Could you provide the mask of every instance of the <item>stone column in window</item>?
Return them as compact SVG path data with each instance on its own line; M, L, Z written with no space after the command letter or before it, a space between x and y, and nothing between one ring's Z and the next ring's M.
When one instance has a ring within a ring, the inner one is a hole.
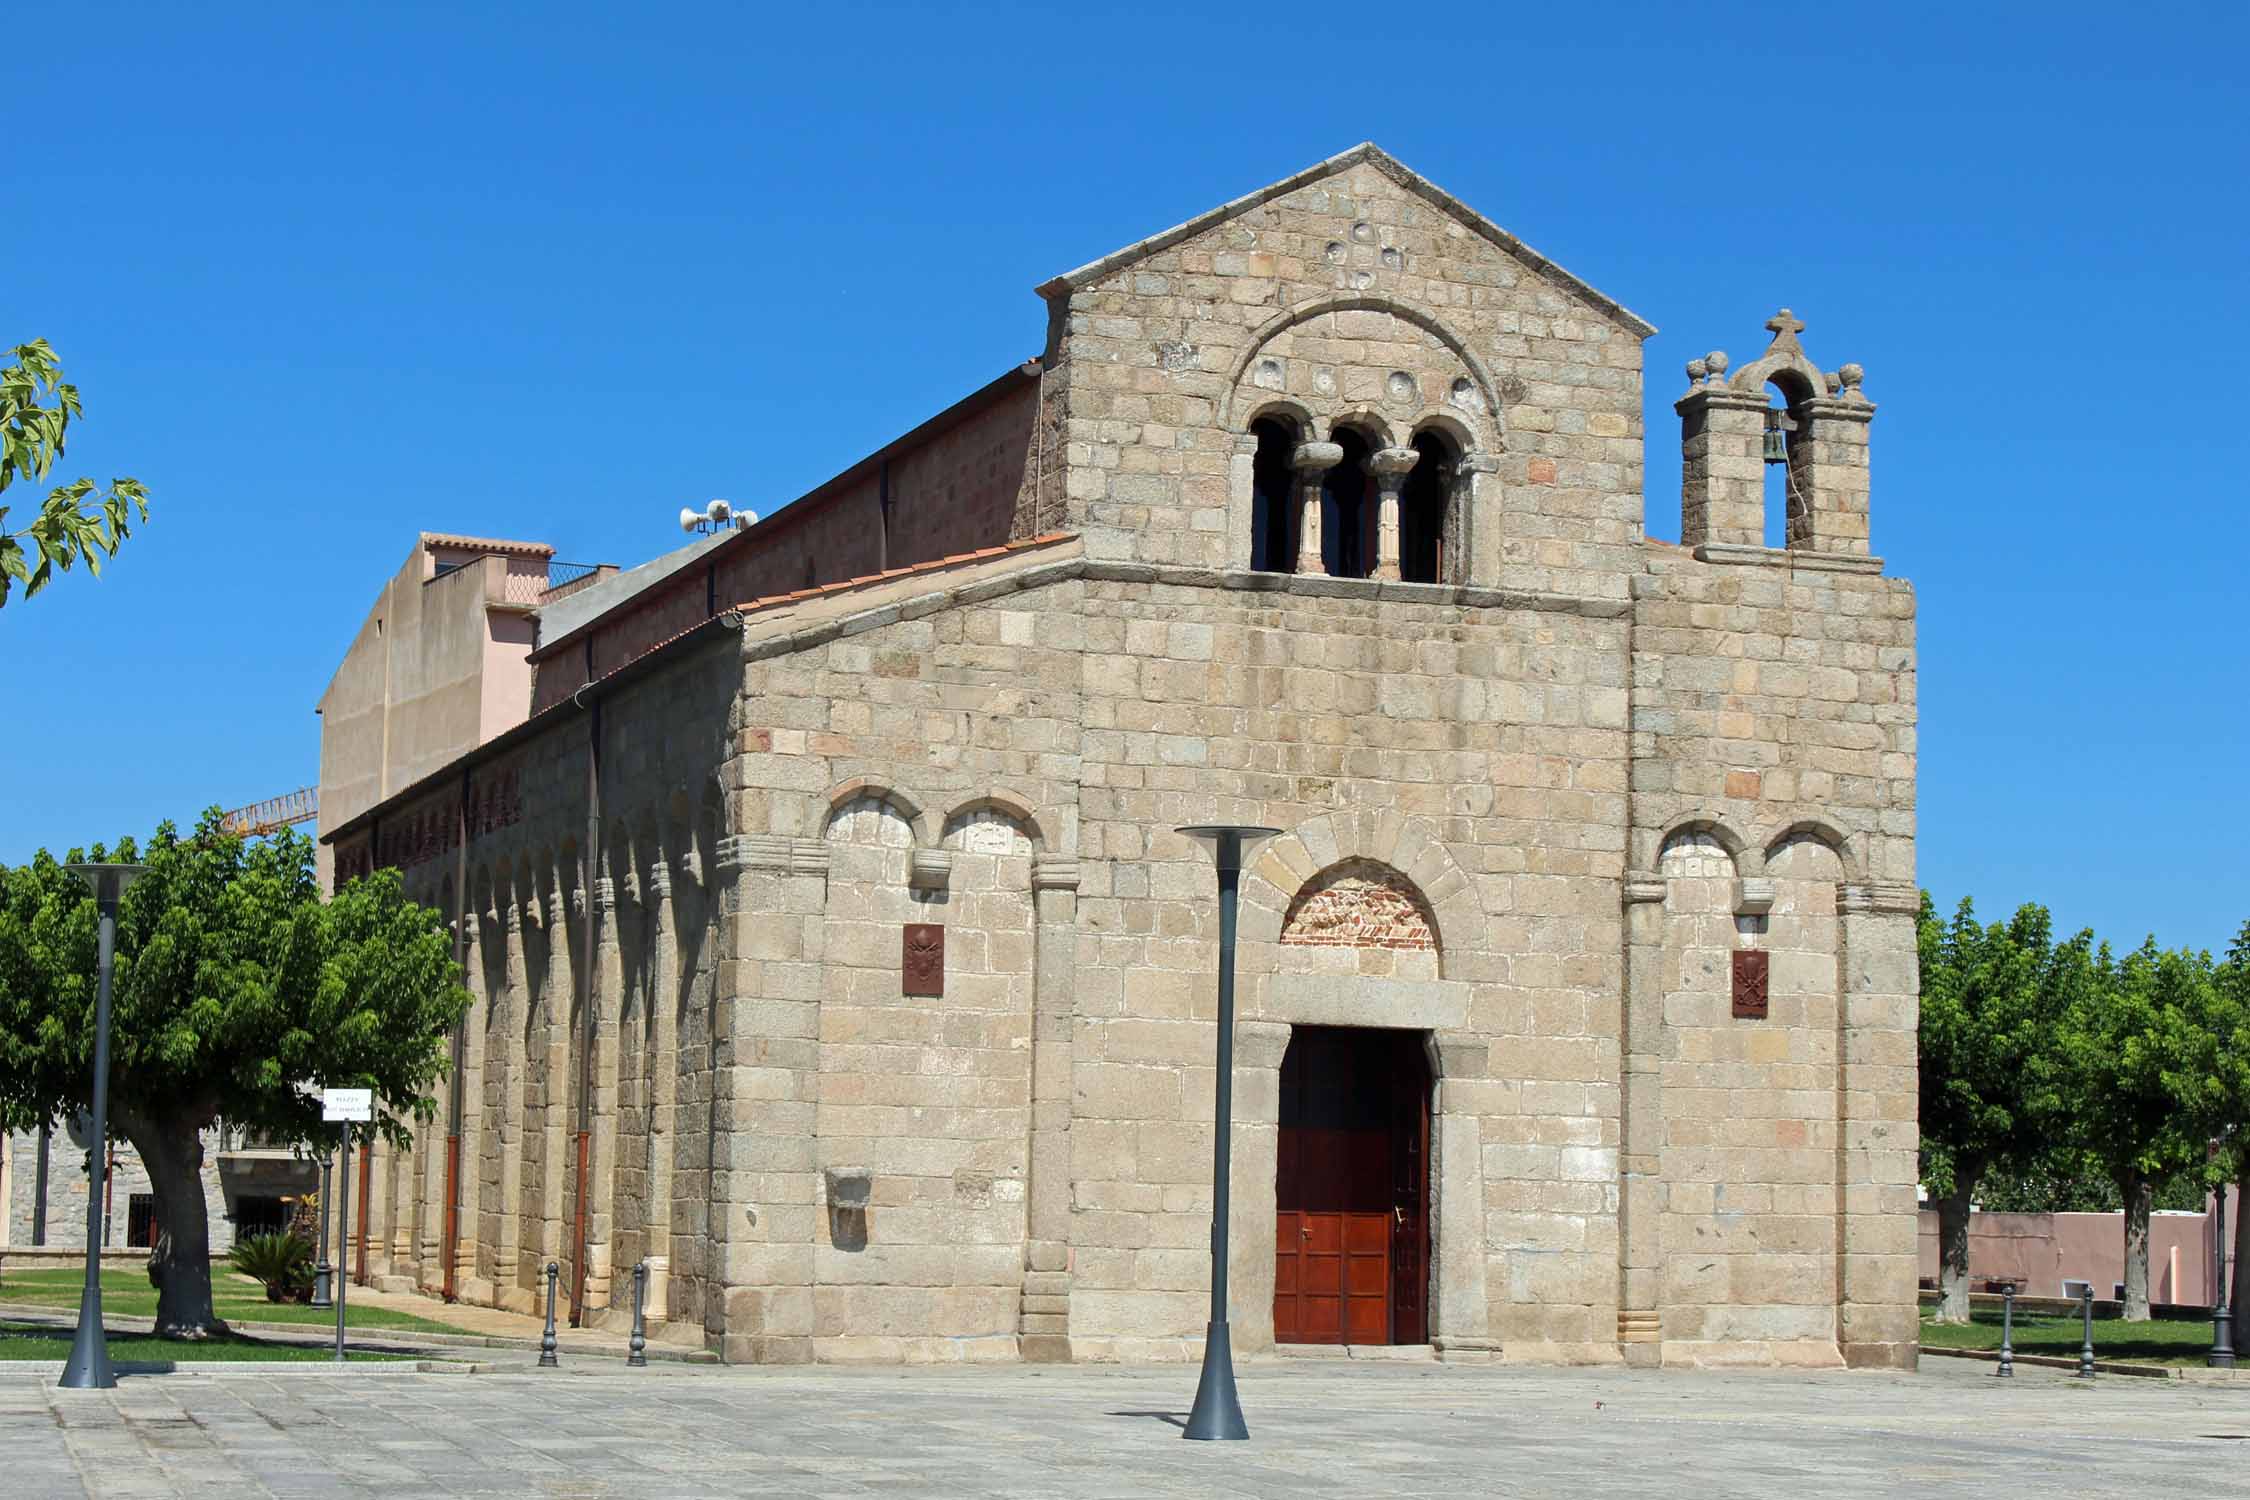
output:
M1342 446L1331 442L1309 442L1297 445L1292 458L1292 466L1297 474L1301 514L1296 572L1301 575L1325 575L1326 569L1323 561L1321 516L1323 480L1327 471L1342 461Z
M1378 489L1377 558L1372 577L1378 580L1398 581L1401 576L1401 537L1400 520L1401 494L1407 475L1421 456L1416 449L1395 447L1378 450L1368 461Z

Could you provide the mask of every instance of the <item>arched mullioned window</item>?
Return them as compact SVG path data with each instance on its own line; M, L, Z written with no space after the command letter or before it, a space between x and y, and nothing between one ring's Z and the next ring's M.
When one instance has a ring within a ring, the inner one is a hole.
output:
M1364 435L1352 427L1337 427L1333 440L1344 450L1342 459L1325 473L1322 491L1322 547L1324 568L1331 577L1366 578L1372 573L1376 560L1377 509L1368 462L1374 447Z
M1293 481L1292 456L1299 437L1295 424L1281 417L1262 417L1250 425L1258 445L1253 463L1252 570L1285 573L1295 572L1299 532L1298 505Z
M1400 497L1400 577L1407 582L1436 583L1445 581L1448 519L1451 506L1458 455L1452 440L1436 429L1425 429L1414 436L1410 444L1420 457L1409 472Z

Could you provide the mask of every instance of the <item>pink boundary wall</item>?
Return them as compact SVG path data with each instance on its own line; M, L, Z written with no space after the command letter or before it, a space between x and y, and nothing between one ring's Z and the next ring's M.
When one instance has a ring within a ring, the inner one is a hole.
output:
M1974 1212L1970 1228L1970 1269L1972 1290L1981 1290L1986 1279L2014 1279L2025 1295L2062 1297L2064 1280L2091 1280L2096 1298L2110 1298L2123 1276L2123 1215L2119 1213L1990 1213ZM2159 1212L2151 1218L2150 1291L2151 1302L2208 1306L2213 1279L2212 1216L2207 1212ZM1934 1206L1924 1205L1920 1214L1919 1275L1933 1281L1938 1272L1938 1215ZM2230 1189L2226 1230L2231 1243L2239 1211L2238 1192Z

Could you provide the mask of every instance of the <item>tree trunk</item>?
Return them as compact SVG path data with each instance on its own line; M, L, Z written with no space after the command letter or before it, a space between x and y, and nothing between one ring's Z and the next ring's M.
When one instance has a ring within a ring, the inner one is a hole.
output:
M1965 1324L1971 1321L1969 1247L1969 1231L1974 1191L1985 1167L1981 1160L1956 1161L1953 1193L1937 1200L1940 1297L1935 1320L1942 1323Z
M119 1111L119 1128L136 1147L150 1178L157 1224L149 1262L159 1296L153 1332L162 1338L199 1339L227 1331L213 1308L209 1254L208 1216L201 1175L203 1153L197 1122L189 1118L153 1122Z
M2155 1186L2136 1172L2128 1172L2120 1184L2124 1205L2124 1295L2122 1316L2126 1321L2145 1322L2151 1319L2149 1294L2150 1250L2150 1220Z

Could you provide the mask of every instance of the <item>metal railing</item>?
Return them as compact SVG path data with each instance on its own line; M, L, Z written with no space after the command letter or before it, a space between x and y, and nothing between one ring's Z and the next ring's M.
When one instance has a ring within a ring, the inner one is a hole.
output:
M563 562L550 562L547 574L547 588L550 593L590 576L599 571L601 565Z
M591 585L606 574L604 564L551 563L548 570L546 586L536 602L543 603L552 602Z

